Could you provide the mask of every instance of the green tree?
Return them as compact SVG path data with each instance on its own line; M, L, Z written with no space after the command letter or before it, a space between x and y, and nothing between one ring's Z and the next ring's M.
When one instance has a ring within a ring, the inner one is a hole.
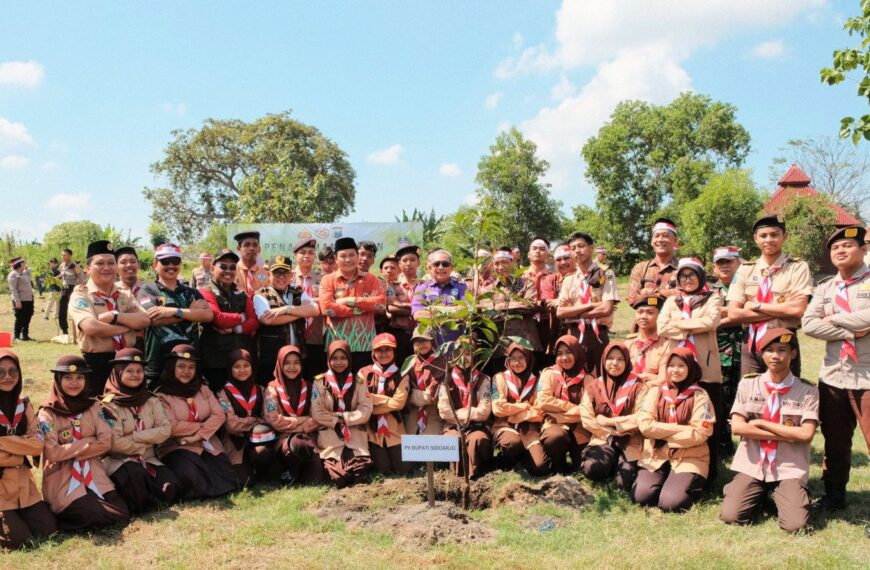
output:
M165 152L165 157L151 166L152 172L166 181L166 187L146 188L143 193L152 204L152 220L166 225L170 238L182 242L193 241L200 237L213 221L260 222L332 222L353 210L355 195L355 173L343 151L314 127L292 119L289 112L271 114L249 123L239 120L207 119L202 129L176 130Z
M543 181L549 167L548 162L536 156L536 145L525 138L518 129L512 128L507 132L501 133L489 150L489 154L482 157L478 164L476 181L479 186L477 193L480 203L485 198L491 199L490 205L501 215L504 223L502 241L505 245L517 245L525 252L533 236L540 235L549 238L560 237L563 218L560 209L562 204L549 197L549 184Z
M149 236L149 241L152 246L156 248L159 245L170 242L168 229L164 223L156 221L152 221L149 225L147 229Z
M714 101L704 95L685 93L667 105L657 106L639 101L625 101L617 105L609 121L583 146L582 153L587 165L586 177L598 190L596 205L609 233L604 241L622 245L629 264L649 253L649 225L665 202L669 201L668 212L679 214L682 206L696 198L701 188L716 171L742 165L749 151L749 133L735 120L736 109L733 105Z
M507 238L504 229L505 225L502 212L494 207L491 198L487 197L482 200L480 204L472 206L462 206L454 213L446 217L444 222L445 230L439 245L448 251L453 255L455 266L461 271L469 268L475 260L477 249L481 247L492 249L493 244L507 243Z
M836 217L830 200L822 195L797 197L788 205L782 213L786 221L788 232L788 238L785 248L789 255L800 257L807 261L813 271L819 271L819 256L824 254L826 240L836 227Z
M439 216L435 214L434 207L427 216L427 214L414 208L410 216L403 208L401 217L395 216L396 222L420 222L423 226L423 247L428 248L440 241L444 234L445 230L444 224L445 216Z
M83 260L89 243L106 238L106 233L100 225L87 220L60 223L54 226L44 235L43 243L55 256L59 256L62 249L69 248L73 250L75 259Z
M752 236L752 226L763 206L764 198L753 182L749 172L739 169L731 169L722 173L714 174L704 186L697 198L685 205L682 218L680 255L694 256L704 260L711 260L713 250L717 247L733 245L741 248L743 257L748 258L753 257L756 249Z
M870 0L861 0L861 14L847 19L843 27L850 36L857 36L859 40L858 44L853 47L840 49L833 51L833 58L832 67L825 67L820 70L821 81L830 85L835 85L841 83L853 72L854 77L850 77L857 85L857 95L863 100L865 107L870 101ZM848 116L841 119L840 134L841 138L850 138L855 145L863 138L870 141L870 114L864 114L859 117Z
M201 241L195 243L186 248L187 252L193 254L198 257L199 253L206 252L213 255L218 252L227 247L227 225L217 222L213 222L209 227L204 237Z

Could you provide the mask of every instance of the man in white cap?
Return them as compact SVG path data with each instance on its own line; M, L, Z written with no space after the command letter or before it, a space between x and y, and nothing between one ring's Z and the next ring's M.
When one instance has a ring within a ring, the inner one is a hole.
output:
M199 267L193 269L191 277L191 286L195 289L206 288L212 279L212 256L206 252L202 252L199 257L200 265Z
M728 317L728 311L725 300L734 276L742 261L740 257L740 249L734 246L723 246L715 249L713 255L713 270L717 280L712 286L712 290L722 298L721 318L717 332L717 337L723 381L722 390L723 410L727 411L732 408L735 400L737 388L741 378L740 369L740 359L743 334L742 325ZM731 437L730 424L726 422L720 422L721 430L720 446L724 452L729 454L733 452L733 442Z
M629 280L628 303L633 305L641 296L660 296L667 297L677 294L676 287L677 260L675 256L677 241L677 231L675 223L671 220L666 218L657 218L652 226L651 244L654 254L652 259L640 262L632 269Z

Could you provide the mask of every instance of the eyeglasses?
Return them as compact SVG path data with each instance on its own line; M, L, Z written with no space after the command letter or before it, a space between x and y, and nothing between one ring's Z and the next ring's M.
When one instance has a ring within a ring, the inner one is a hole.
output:
M525 363L527 360L525 356L512 356L507 359L508 362L511 363L517 364L521 363Z
M453 266L452 265L452 263L448 261L436 261L432 262L432 267L441 267L445 268Z
M163 266L167 266L171 265L176 266L181 265L181 258L170 257L172 258L165 258L159 259L159 263Z
M237 267L235 264L230 264L218 263L217 266L220 270L225 271L236 271Z
M16 378L19 376L19 372L17 369L13 368L8 370L0 369L0 379L5 378L8 374L9 378Z
M679 281L680 280L689 281L698 281L699 279L698 275L697 274L693 272L694 273L683 274L678 276Z

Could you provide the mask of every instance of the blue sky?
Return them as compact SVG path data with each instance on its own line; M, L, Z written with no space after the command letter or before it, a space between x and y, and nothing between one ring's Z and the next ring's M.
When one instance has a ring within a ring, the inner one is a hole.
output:
M858 11L858 2L814 0L607 0L537 1L520 2L235 2L61 3L3 2L0 42L0 229L37 239L56 222L84 218L145 234L150 208L140 194L143 187L156 185L148 165L159 159L173 129L197 128L206 117L251 119L292 108L295 118L314 125L346 151L357 173L357 209L343 221L389 221L404 207L449 213L472 196L477 163L502 128L515 124L539 145L540 154L550 161L554 196L569 207L594 201L594 190L584 180L579 148L605 121L617 102L630 97L663 104L689 89L738 106L738 118L752 135L751 167L758 183L768 187L768 165L789 139L837 134L840 116L866 112L851 85L831 88L819 83L818 69L829 64L833 49L851 44L841 25L845 17Z

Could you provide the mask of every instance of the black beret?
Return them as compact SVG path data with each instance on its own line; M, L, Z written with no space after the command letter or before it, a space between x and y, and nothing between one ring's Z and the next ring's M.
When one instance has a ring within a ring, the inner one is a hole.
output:
M235 264L240 260L239 256L234 252L228 249L223 249L223 250L215 254L213 260L215 263L223 259L231 259Z
M237 234L232 238L240 244L241 242L248 238L253 238L259 241L260 237L260 231L245 231Z
M401 248L396 251L395 256L397 259L401 259L404 255L411 254L415 255L419 260L420 256L420 248L415 245L408 245Z
M860 245L865 245L866 229L861 226L849 226L842 228L838 228L831 234L826 243L827 248L830 249L834 242L844 239L853 239Z
M777 214L775 215L765 216L755 221L752 228L753 232L754 232L761 228L768 227L781 228L785 233L786 229L785 221L782 215Z

